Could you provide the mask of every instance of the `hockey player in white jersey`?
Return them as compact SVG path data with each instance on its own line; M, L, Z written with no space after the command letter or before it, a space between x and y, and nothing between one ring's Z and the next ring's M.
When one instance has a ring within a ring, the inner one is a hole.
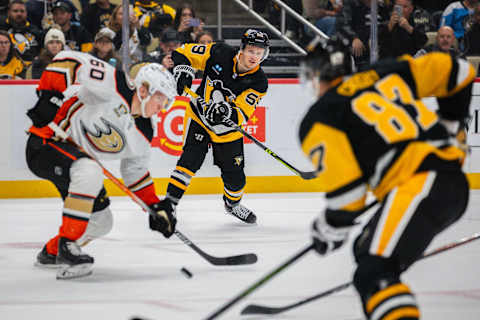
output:
M168 108L176 97L176 83L172 75L163 66L154 63L141 66L133 82L121 71L116 70L108 64L88 54L71 51L63 51L48 65L41 78L37 90L39 98L35 106L27 112L33 123L29 131L30 136L27 143L26 158L30 170L39 177L49 180L56 186L64 201L61 226L57 235L49 240L37 256L36 266L61 268L57 275L59 279L90 275L94 259L79 248L85 244L108 233L111 229L113 220L103 182L102 168L87 155L100 160L121 160L120 171L126 185L149 206L160 214L156 217L149 216L150 229L161 232L167 239L174 233L176 222L175 212L172 207L163 205L157 197L148 169L150 145L153 134L151 118L164 108ZM82 149L58 138L48 125L52 121L66 132Z

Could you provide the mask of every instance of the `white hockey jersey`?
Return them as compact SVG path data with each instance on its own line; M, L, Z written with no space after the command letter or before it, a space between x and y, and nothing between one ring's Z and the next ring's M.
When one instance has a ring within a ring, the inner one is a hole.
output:
M150 177L148 169L150 153L150 144L153 134L151 121L142 117L134 118L131 114L131 103L135 90L133 85L123 72L116 69L107 63L88 54L75 51L61 51L47 67L43 74L39 84L38 90L55 90L63 92L65 97L63 106L58 110L54 122L71 136L73 140L89 154L97 159L114 160L121 160L121 173L125 182L133 191L140 190L153 183ZM49 128L39 128L31 127L30 132L45 138L52 138L54 134Z

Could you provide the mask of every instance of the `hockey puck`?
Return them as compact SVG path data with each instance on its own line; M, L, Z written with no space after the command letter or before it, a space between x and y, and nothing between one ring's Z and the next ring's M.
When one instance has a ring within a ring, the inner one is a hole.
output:
M184 267L183 268L182 266L181 271L187 278L192 278L193 276L193 275L189 270Z

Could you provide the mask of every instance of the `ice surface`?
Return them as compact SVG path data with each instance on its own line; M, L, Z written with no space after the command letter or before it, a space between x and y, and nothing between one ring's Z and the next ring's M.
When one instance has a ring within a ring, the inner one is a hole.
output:
M126 320L136 316L153 320L202 319L308 244L311 221L324 205L322 196L317 194L249 194L244 197L244 204L256 212L259 225L249 226L223 213L223 204L220 196L185 196L178 208L178 229L210 255L226 256L250 252L258 254L259 261L251 266L219 267L211 265L174 236L168 240L148 229L146 216L129 198L112 198L112 209L115 221L113 231L106 237L93 242L83 249L95 257L94 273L86 278L63 281L55 280L55 271L39 269L33 266L36 254L48 239L56 234L60 221L61 204L60 199L0 200L0 319L52 320L57 319L73 320L98 319ZM350 244L336 253L325 258L310 253L223 314L217 319L321 319L350 320L362 318L361 308L355 291L348 289L277 316L239 316L240 310L250 302L278 306L292 303L350 280L353 269ZM419 301L423 319L452 320L480 319L480 279L478 272L480 261L480 240L423 261L413 266L402 278L416 294ZM459 239L480 231L480 219L477 211L480 205L480 192L472 190L471 205L461 221L435 239L430 249ZM184 266L194 274L190 280L180 271Z

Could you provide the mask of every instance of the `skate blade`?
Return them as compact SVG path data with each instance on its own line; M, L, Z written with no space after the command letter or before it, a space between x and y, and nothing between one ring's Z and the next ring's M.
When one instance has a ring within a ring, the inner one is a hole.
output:
M58 271L56 277L57 280L71 279L83 277L87 276L91 274L92 274L92 270L93 264L91 263L84 263L86 264L81 264L73 266L68 266Z
M34 266L42 269L59 269L63 267L65 267L65 265L61 264L42 264L38 262L36 262L35 261Z

